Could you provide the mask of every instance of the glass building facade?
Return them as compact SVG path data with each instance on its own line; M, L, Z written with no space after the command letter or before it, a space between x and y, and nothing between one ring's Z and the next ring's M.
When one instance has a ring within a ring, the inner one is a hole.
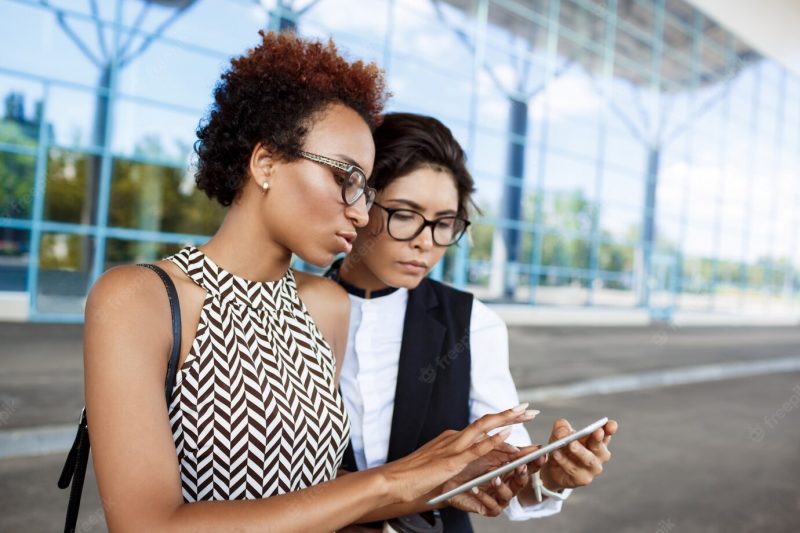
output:
M258 42L257 30L294 30L305 37L332 38L348 57L375 61L385 69L392 96L388 109L432 114L450 126L467 151L478 189L472 235L450 251L433 276L471 290L486 300L538 305L644 308L659 319L678 311L778 314L799 310L800 80L682 0L173 0L19 0L0 3L0 94L4 103L0 126L0 298L23 297L30 321L80 321L86 293L95 279L113 265L158 259L188 243L202 243L215 230L225 212L195 189L191 169L195 128L210 104L212 90L228 60Z

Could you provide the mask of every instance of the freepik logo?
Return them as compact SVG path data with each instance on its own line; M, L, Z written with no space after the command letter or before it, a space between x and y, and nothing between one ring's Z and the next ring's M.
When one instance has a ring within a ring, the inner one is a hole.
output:
M656 529L656 533L668 533L674 529L675 529L676 525L670 518L666 520L661 520L658 524L658 528Z
M9 423L11 419L18 409L18 404L16 398L12 398L8 399L4 399L0 405L0 427L4 427Z
M753 442L760 443L765 437L767 432L775 429L786 416L788 414L796 409L800 408L800 383L792 388L792 395L779 407L773 412L763 417L763 425L758 423L751 425L747 430L747 438Z
M789 399L785 402L775 411L771 414L764 417L764 422L768 429L772 430L781 422L786 415L800 406L800 384L794 386L792 390L793 392Z

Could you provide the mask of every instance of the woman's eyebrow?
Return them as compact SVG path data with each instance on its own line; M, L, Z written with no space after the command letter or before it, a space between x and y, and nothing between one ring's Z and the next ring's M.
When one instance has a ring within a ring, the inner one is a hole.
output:
M363 170L363 166L361 165L350 157L346 155L338 153L333 155L336 155L334 156L345 162L355 166Z
M387 202L392 202L401 203L406 205L415 210L424 211L424 208L415 202L406 199L398 198L396 199L388 199ZM435 213L436 216L453 215L457 214L455 210L449 209L447 210L443 210Z

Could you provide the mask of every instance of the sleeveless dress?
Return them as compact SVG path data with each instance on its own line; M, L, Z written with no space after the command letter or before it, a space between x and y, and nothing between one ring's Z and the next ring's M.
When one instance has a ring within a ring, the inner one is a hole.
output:
M185 362L178 371L169 409L170 422L179 462L183 497L186 502L213 500L258 499L306 488L334 478L349 440L350 427L343 401L334 385L335 357L298 296L295 280L291 269L279 280L268 282L249 281L223 270L197 248L190 246L168 258L206 292L195 337Z

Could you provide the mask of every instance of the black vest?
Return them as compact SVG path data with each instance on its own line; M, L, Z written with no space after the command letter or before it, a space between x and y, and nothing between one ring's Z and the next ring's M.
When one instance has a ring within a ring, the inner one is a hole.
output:
M418 287L409 292L404 324L387 461L392 461L408 455L446 430L450 429L461 430L469 424L469 396L471 379L470 324L473 296L438 282L425 278ZM449 533L469 533L473 532L467 513L448 506L440 511L445 531ZM357 471L352 448L350 445L344 455L342 469Z

